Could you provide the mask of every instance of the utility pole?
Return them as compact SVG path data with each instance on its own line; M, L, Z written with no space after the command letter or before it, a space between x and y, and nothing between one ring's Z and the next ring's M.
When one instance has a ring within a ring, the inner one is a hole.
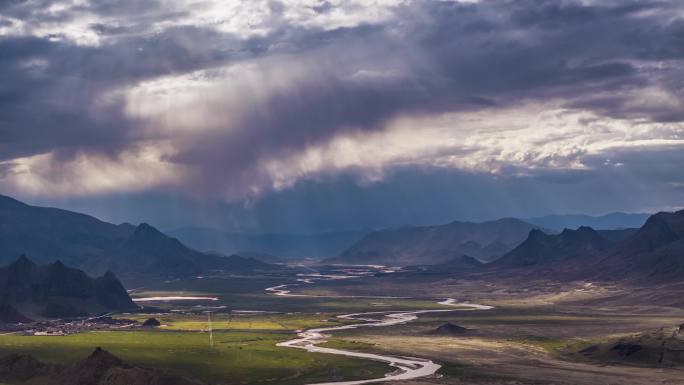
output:
M210 347L213 347L214 346L213 335L212 323L211 316L211 312L209 312L207 313L208 317L208 323L209 339L209 343Z

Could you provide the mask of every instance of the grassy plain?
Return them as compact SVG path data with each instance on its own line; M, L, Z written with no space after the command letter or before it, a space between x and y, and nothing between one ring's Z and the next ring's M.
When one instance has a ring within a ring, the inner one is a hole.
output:
M244 314L214 313L211 317L211 326L213 330L232 330L255 331L259 330L270 331L293 331L308 328L319 327L338 326L354 322L334 317L333 313L283 313L271 314L265 313ZM160 330L177 330L196 331L207 330L209 326L207 314L157 314L138 313L134 314L122 314L116 317L132 319L142 322L153 316L161 322Z
M27 353L45 361L67 363L82 359L92 352L93 348L99 346L111 352L130 364L166 369L171 372L215 383L250 383L299 384L333 379L354 379L380 376L389 370L387 366L379 363L333 355L313 354L297 349L275 347L276 343L291 338L291 333L276 331L214 331L214 347L209 346L208 332L154 331L108 331L92 332L63 336L32 336L0 335L0 354Z
M395 278L377 277L322 282L291 287L296 294L306 293L311 296L286 297L264 294L265 287L297 283L293 277L278 276L248 277L234 276L186 279L147 284L134 290L133 297L160 296L216 296L218 301L153 302L144 312L116 315L141 321L150 317L158 318L163 326L155 330L96 332L60 337L23 337L12 335L0 336L0 352L26 352L44 360L66 362L83 358L96 346L101 346L133 364L161 368L214 383L249 384L300 384L346 379L380 377L390 369L382 363L333 355L315 354L296 349L275 347L278 342L293 338L296 330L317 327L342 325L353 321L336 318L339 314L370 311L449 309L454 311L424 314L408 324L379 328L361 328L337 332L323 345L339 349L429 358L441 364L440 376L409 381L401 385L455 384L552 384L575 385L613 384L648 385L653 383L681 385L684 371L674 368L640 368L582 362L565 353L617 336L655 328L678 325L684 320L684 311L676 307L611 303L605 301L625 289L581 283L546 284L535 287L460 280L449 278L439 282L431 278L402 275ZM437 304L436 298L447 297L497 306L492 310L465 310ZM471 329L466 335L434 335L435 329L447 321ZM208 341L206 311L211 311L215 345L210 348ZM347 296L390 295L401 297L411 293L412 298L352 298Z

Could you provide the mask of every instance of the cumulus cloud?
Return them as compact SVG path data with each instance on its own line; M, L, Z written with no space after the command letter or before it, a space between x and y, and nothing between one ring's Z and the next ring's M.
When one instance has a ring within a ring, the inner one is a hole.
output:
M28 0L1 3L0 33L0 183L4 188L38 194L87 195L174 188L195 195L241 200L293 186L297 181L352 171L365 184L382 180L388 171L402 167L434 167L523 178L572 179L584 173L637 173L642 154L683 148L684 74L684 7L679 1L387 1L353 0L108 2L102 0L51 2ZM681 171L659 164L663 183L681 184Z

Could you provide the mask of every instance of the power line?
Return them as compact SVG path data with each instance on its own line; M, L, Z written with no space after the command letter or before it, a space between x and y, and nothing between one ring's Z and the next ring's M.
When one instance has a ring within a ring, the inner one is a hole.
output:
M208 317L208 323L209 339L209 343L210 347L213 347L214 345L213 336L213 332L211 316L211 312L209 312L207 313Z

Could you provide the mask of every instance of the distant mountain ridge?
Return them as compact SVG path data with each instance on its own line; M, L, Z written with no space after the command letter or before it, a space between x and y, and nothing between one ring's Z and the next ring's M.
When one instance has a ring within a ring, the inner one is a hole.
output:
M643 213L626 213L617 212L599 216L569 214L565 215L549 215L541 217L527 218L522 218L523 221L534 224L542 228L553 230L560 231L566 228L575 229L583 226L590 227L596 230L607 230L633 228L639 228L644 224L651 214Z
M679 282L684 276L684 210L672 213L663 212L651 215L640 229L612 230L595 230L588 227L581 227L576 230L565 230L559 234L546 234L537 230L531 231L527 239L517 247L496 261L485 266L486 270L504 273L512 271L525 272L542 271L559 279L572 279L622 281L627 280L649 284L667 282Z
M13 263L0 269L0 303L4 311L0 316L6 322L16 322L17 318L38 316L45 317L63 317L88 315L108 311L123 311L137 309L124 287L114 274L109 271L100 277L92 278L80 270L68 267L59 261L46 265L37 265L25 256L21 256Z
M502 268L500 267L516 268L530 266L537 266L578 257L585 257L603 252L614 246L620 237L610 231L598 231L586 226L582 226L575 230L565 229L559 234L547 234L540 230L532 230L525 241L503 256L489 265L493 267ZM622 238L629 236L632 232L626 231L622 233Z
M27 254L40 263L48 263L60 260L69 265L78 267L92 274L102 274L109 270L121 277L147 276L175 277L202 274L212 270L228 269L238 272L250 272L256 269L269 269L270 265L238 256L224 257L202 253L187 247L177 240L168 236L146 223L135 226L128 224L114 225L87 215L59 209L30 206L9 197L0 196L0 264L14 260L19 254Z
M367 233L363 231L350 231L328 232L316 234L283 234L271 233L259 234L230 232L217 229L197 227L187 227L169 231L168 233L196 249L204 251L213 250L226 254L234 254L253 253L268 254L287 259L298 258L325 258L335 256L363 237Z
M485 261L495 259L512 249L525 239L530 231L539 227L514 218L505 218L497 220L479 223L456 221L448 224L435 226L405 227L371 232L339 256L325 261L330 263L365 264L382 264L400 266L435 264L444 263L454 258L468 255Z

